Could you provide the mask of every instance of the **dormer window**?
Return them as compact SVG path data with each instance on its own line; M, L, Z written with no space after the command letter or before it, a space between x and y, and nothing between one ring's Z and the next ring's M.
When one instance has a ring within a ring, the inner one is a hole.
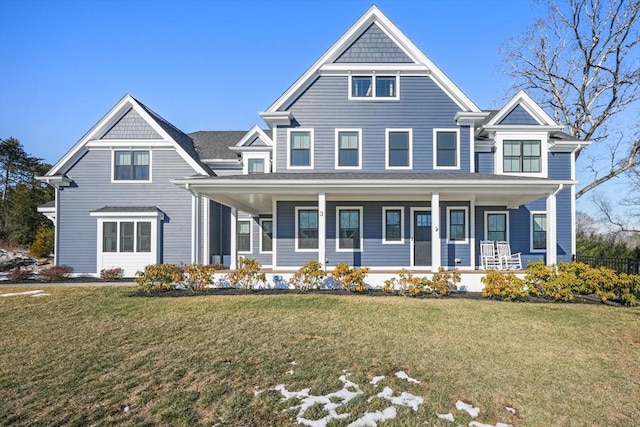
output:
M350 80L350 86L349 99L399 99L398 80L397 76L379 76L373 75L371 76L352 76Z
M249 159L248 162L248 174L254 174L263 173L265 172L264 163L264 159Z
M541 142L536 140L504 140L504 145L503 149L504 155L503 172L529 173L537 173L541 172Z
M114 172L113 177L114 181L150 181L150 151L114 151Z

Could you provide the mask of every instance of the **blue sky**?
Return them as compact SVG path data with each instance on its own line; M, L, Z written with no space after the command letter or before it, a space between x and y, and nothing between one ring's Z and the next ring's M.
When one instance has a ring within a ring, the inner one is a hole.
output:
M257 112L265 109L360 17L372 4L371 0L280 1L126 0L50 0L0 0L0 138L16 137L28 152L53 164L126 93L131 94L185 132L201 130L245 130L257 123L264 126ZM545 12L545 7L531 0L379 0L375 4L443 71L481 108L499 108L512 93L508 91L511 81L500 73L499 47L510 37L515 37Z

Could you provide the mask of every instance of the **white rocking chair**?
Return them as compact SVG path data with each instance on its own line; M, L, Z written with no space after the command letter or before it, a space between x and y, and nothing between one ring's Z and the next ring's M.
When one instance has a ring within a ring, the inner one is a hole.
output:
M494 241L481 241L480 246L481 262L484 270L498 270L502 269L502 265L501 260L496 251L494 245Z
M497 248L498 256L501 262L503 268L509 270L518 270L522 269L521 253L520 252L513 254L511 253L510 244L505 241L497 241Z

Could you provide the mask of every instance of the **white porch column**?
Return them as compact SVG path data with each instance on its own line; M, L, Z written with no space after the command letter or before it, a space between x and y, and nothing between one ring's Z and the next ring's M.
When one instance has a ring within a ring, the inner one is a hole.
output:
M191 263L198 263L199 261L200 232L201 214L201 201L199 193L192 193L192 238Z
M439 193L433 191L431 201L432 231L431 239L432 241L432 271L436 273L441 265L440 231L440 208Z
M476 266L476 245L475 212L475 197L471 197L470 202L470 211L469 215L470 227L469 226L470 233L470 237L469 241L470 245L470 265L471 269L475 270Z
M277 249L278 241L277 218L277 201L274 197L272 200L272 265L272 269L275 270L277 266Z
M230 249L230 264L229 266L230 270L235 270L237 267L237 259L238 255L237 250L237 209L232 206L231 211Z
M557 191L548 195L546 202L546 224L547 228L546 233L547 246L546 251L546 265L552 265L557 263L557 230L556 199Z
M202 261L202 265L207 265L211 263L210 244L210 200L206 197L202 195L203 217L202 225L203 229L203 238Z
M326 256L326 195L323 191L318 194L318 261L321 265L323 269L325 268Z

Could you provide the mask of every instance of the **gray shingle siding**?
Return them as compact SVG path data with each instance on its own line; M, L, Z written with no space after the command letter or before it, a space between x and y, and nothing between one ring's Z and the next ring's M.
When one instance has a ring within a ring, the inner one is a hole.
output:
M355 100L348 100L348 76L321 76L289 107L297 123L290 127L314 128L314 172L329 172L335 170L335 128L362 128L363 172L379 172L385 170L385 128L413 128L413 171L428 172L433 170L433 128L460 128L461 146L461 172L469 172L469 127L458 127L453 117L460 108L427 76L401 76L400 87L400 100L395 101ZM287 170L287 127L279 127L277 137L277 171Z
M499 125L537 125L539 124L522 106L518 104L515 108L508 113L500 122Z
M353 43L333 62L337 63L409 63L414 62L375 24L371 24L371 26Z
M111 183L111 175L112 153L107 150L90 150L66 173L73 181L75 185L61 189L58 200L59 206L59 243L58 264L72 265L77 273L96 273L97 220L88 213L106 206L156 206L166 215L161 225L162 251L160 258L161 262L168 263L190 262L191 250L191 197L189 193L168 182L177 176L187 176L193 174L193 169L174 151L156 150L152 151L152 183Z
M124 116L103 135L101 139L161 139L160 135L154 130L132 107Z

